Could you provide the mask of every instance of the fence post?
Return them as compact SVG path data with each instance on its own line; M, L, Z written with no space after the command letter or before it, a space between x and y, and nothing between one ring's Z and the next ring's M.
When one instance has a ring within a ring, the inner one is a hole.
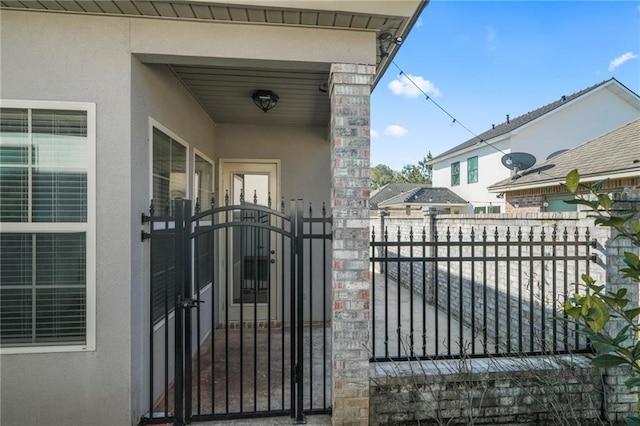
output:
M377 234L380 240L384 234L385 224L385 217L389 216L390 212L383 210L379 210L378 213L380 226L380 230ZM383 274L385 273L386 266L386 262L378 262L378 269L379 267L378 273ZM381 257L383 252L383 247L378 247L376 255Z
M425 275L424 279L427 284L426 293L424 296L428 302L433 303L435 299L435 293L438 287L437 282L438 277L437 262L433 261L428 263L428 266L425 271ZM434 243L437 227L437 209L432 207L424 212L424 226L426 233L426 243ZM426 252L426 256L431 257L435 256L437 248L433 245L428 245Z
M175 298L174 313L174 358L174 408L175 424L180 426L185 424L184 413L184 374L183 341L184 337L183 328L183 311L179 306L180 302L182 298L184 274L184 234L185 204L185 200L180 198L176 198L174 203L175 207L175 223L174 280L174 294ZM164 327L168 327L167 323Z
M632 376L631 369L627 367L607 368L604 375L605 411L613 423L624 422L625 417L631 415L637 415L638 409L638 396L636 391L632 392L624 385L624 381ZM631 306L636 307L640 305L638 285L630 279L623 278L620 269L624 268L624 252L628 251L638 253L638 247L634 247L631 241L625 238L615 238L619 232L610 227L610 238L605 243L605 250L606 256L605 265L607 292L616 292L621 288L627 288L627 297L631 302ZM614 193L612 198L614 202L613 209L618 213L634 210L636 214L634 220L640 218L640 193ZM626 324L623 320L614 318L608 324L608 333L613 336ZM629 339L638 338L630 335Z
M303 201L299 198L295 203L295 212L291 212L295 220L294 227L295 225L296 253L295 257L296 261L296 305L295 316L297 337L295 337L296 343L296 352L297 356L295 361L296 401L292 403L295 408L295 420L296 424L302 424L306 423L303 412L304 396L304 353L305 349L304 338L304 276L303 238L304 236L303 217ZM310 344L313 344L310 335ZM313 363L313 358L308 361Z

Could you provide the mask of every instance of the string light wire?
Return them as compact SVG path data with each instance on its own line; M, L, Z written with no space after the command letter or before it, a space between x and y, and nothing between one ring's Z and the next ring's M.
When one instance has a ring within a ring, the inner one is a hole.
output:
M478 143L482 143L505 155L508 155L504 151L480 138L480 136L474 132L456 118L430 96L407 74L404 71L396 62L392 60L391 63L393 65L398 69L400 76L404 76L412 85L424 95L426 100L431 102L445 114L452 119L452 124L457 124L459 125L474 137L479 139ZM555 179L555 177L539 169L536 173L546 175ZM508 187L512 185L507 185Z
M480 143L483 143L506 156L507 153L483 140L482 138L457 119L443 107L438 103L423 90L409 75L405 73L402 69L396 62L392 60L391 63L398 69L400 76L404 76L412 85L424 95L426 100L431 102L445 114L452 119L452 124L457 124L467 131L469 133L476 138L478 138Z

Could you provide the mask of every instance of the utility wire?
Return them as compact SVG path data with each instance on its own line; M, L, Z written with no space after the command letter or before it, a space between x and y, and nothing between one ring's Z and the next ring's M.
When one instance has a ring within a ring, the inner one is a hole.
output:
M392 60L391 63L399 70L400 76L404 76L410 83L424 95L426 100L431 102L444 113L452 119L452 124L457 124L459 125L474 137L478 138L480 143L483 143L497 151L505 155L507 154L500 149L490 144L485 141L477 134L471 130L465 125L457 119L424 91L411 77L402 70L400 66L396 64L396 62Z
M507 155L505 152L493 145L480 138L480 136L471 130L457 119L430 96L407 74L401 68L396 62L392 60L391 63L398 69L400 76L404 76L409 82L425 96L425 100L430 101L444 113L452 119L452 124L458 124L469 133L475 137L479 139L478 143L483 143L488 146L501 153ZM546 175L555 179L558 178L538 169L537 173Z

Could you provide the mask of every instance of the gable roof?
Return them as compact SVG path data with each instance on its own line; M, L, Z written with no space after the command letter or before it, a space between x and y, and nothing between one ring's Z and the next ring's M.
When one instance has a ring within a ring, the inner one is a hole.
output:
M609 177L640 176L640 119L637 119L548 160L527 171L516 179L509 178L496 183L487 188L491 192L506 192L534 187L549 186L565 182L567 173L577 168L584 180L599 180Z
M475 146L479 142L487 142L497 137L507 134L516 129L542 116L555 110L560 107L597 89L604 86L615 84L619 86L640 101L640 97L617 80L614 77L586 88L567 96L563 96L557 100L527 113L499 124L484 132L440 154L432 159L429 163L436 161L441 158L462 150Z
M447 188L419 187L378 203L379 208L398 204L414 204L437 205L449 204L454 205L466 205L467 202Z
M432 185L428 184L402 183L389 183L372 192L369 201L370 209L377 209L379 204L380 203L404 193L410 192L416 189L429 187Z

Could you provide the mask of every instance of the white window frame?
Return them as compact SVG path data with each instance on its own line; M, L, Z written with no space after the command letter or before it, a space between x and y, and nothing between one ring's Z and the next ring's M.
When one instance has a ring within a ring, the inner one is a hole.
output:
M185 194L187 197L190 193L191 187L190 183L191 179L190 175L192 167L191 167L190 145L182 138L153 118L149 117L148 135L149 145L149 184L150 182L149 191L149 200L153 199L153 131L154 127L167 135L181 145L185 147L186 151L186 176L187 174L186 183Z
M212 165L212 178L211 187L213 192L215 189L215 162L208 156L203 153L199 150L194 147L192 150L193 152L192 158L194 175L195 179L195 166L196 156L200 157ZM193 207L195 210L195 201L198 197L196 183L194 178L192 194L193 203L194 203ZM200 200L201 206L201 210L210 210L210 199L206 200L206 206L203 202L203 200Z
M195 200L199 197L198 190L195 180L196 160L196 156L198 156L212 165L212 175L211 188L213 192L215 189L215 162L209 157L194 147L192 150L193 152L192 158L193 166L193 179L194 177L192 195L193 203L192 207L195 214ZM202 293L208 290L212 285L212 279L204 286L198 290L199 284L195 282L195 275L192 279L193 286L192 291L194 298L198 293ZM200 211L210 210L211 206L210 199L207 199L205 205L201 199L200 204L201 206ZM204 225L211 225L210 221L205 220L201 222ZM195 274L195 265L192 263L192 273ZM197 260L194 255L192 262L196 263ZM194 245L195 247L195 240Z
M0 108L69 110L76 111L87 111L87 156L86 160L87 170L87 221L83 223L24 223L8 222L2 223L2 232L13 233L72 233L83 232L86 236L86 340L85 345L64 344L58 345L24 346L0 347L0 355L11 354L75 352L88 352L96 350L96 104L83 102L49 101L21 100L0 100Z

